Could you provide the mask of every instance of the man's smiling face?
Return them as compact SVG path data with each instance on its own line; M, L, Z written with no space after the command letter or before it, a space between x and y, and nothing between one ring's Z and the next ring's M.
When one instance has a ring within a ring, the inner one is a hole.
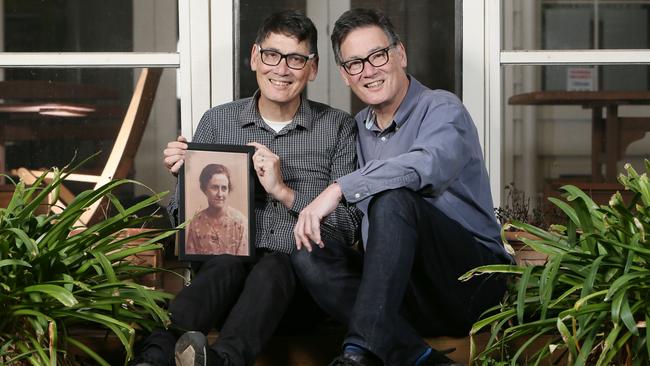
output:
M384 65L376 67L367 62L364 63L363 71L356 75L349 75L343 68L339 67L343 80L364 103L377 108L401 102L401 94L408 86L408 79L406 79L404 69L407 63L404 48L400 42L388 51L389 61ZM374 52L385 48L391 45L389 37L378 26L368 26L352 30L343 40L340 47L341 60L344 62L356 59L363 59Z
M317 74L317 64L316 59L309 60L303 69L299 70L292 69L287 66L286 59L282 59L278 65L274 66L270 66L263 63L261 59L258 47L254 45L251 54L251 69L256 72L256 78L261 94L260 98L265 100L261 102L268 102L280 105L294 103L300 101L300 95L308 82L314 80ZM270 33L263 42L259 46L263 49L273 50L285 55L288 54L298 54L308 56L310 52L308 41L299 42L294 38L282 34Z

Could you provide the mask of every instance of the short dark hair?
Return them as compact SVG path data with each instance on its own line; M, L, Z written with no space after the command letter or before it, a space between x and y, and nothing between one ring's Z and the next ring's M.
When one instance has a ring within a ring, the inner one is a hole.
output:
M293 10L286 10L272 14L265 19L257 32L255 43L259 45L272 33L280 34L295 38L300 42L308 40L310 52L318 56L317 43L317 30L311 19L306 16L303 11Z
M360 28L374 26L381 28L389 39L392 44L398 44L401 40L389 18L383 13L377 9L355 8L347 11L342 14L335 23L331 38L332 47L334 52L336 62L339 64L342 62L340 51L341 44L347 35L354 30Z
M233 191L232 190L231 178L229 169L225 166L221 164L207 164L203 169L200 174L199 181L201 190L205 191L208 184L212 177L217 174L223 174L227 177L228 181L228 187L229 191Z

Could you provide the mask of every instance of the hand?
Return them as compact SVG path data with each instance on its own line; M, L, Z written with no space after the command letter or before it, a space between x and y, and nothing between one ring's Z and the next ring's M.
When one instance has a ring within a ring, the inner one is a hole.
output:
M328 187L308 205L303 209L299 215L298 220L294 228L294 237L298 251L304 246L310 253L312 249L310 240L322 248L324 244L321 239L320 232L320 223L325 217L335 210L342 197L342 193L338 183L333 183Z
M185 153L188 147L186 138L182 136L178 136L177 140L169 142L163 152L163 163L173 176L177 176L181 166L183 165Z
M247 144L256 148L256 151L252 157L254 169L259 180L265 191L288 208L292 207L295 196L293 190L288 187L283 181L280 169L280 158L265 146L256 142L252 142Z

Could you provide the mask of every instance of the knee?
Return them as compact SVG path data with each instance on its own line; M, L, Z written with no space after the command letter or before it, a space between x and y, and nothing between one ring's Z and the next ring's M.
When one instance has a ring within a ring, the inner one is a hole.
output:
M369 217L371 220L373 216L382 215L388 215L393 216L397 213L408 212L410 208L414 207L416 200L421 199L419 195L411 190L404 188L397 188L399 189L388 190L375 195L372 199L369 206Z
M315 285L326 278L322 270L316 251L321 251L322 249L318 248L314 248L314 251L310 252L304 249L294 251L291 256L291 261L294 269L298 277L306 286Z

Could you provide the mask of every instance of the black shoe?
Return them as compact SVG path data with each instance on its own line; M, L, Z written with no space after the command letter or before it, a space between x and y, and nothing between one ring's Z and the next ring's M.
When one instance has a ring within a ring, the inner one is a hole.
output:
M217 355L216 352L209 348L207 342L207 338L203 333L195 331L190 331L183 334L176 343L175 350L175 360L177 366L222 366L224 362L222 358Z
M379 358L371 353L367 351L363 351L355 352L344 351L342 355L333 360L328 366L382 366L383 364Z

